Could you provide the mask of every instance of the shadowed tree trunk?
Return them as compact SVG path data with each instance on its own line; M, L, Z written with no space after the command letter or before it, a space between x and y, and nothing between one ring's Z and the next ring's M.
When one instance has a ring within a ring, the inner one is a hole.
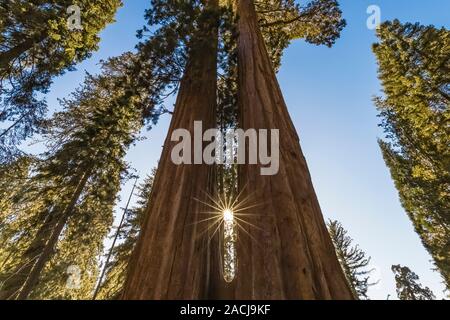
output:
M251 203L259 206L250 210L257 215L245 219L256 227L241 224L237 251L238 257L238 268L235 283L235 298L240 299L354 299L338 261L317 200L307 165L299 144L299 139L288 112L259 28L253 0L239 0L237 6L239 39L238 43L239 89L240 127L244 129L279 129L280 137L280 163L279 174L272 176L261 176L259 165L244 165L240 167L239 177L240 187L245 186L242 199L249 195ZM242 229L251 234L251 239Z
M39 277L46 264L51 258L55 250L58 240L61 235L63 230L75 207L90 177L91 169L85 173L72 198L69 204L61 215L57 220L55 226L51 230L51 235L48 241L45 245L44 249L34 265L17 298L17 299L22 300L27 299L35 286L39 280Z
M21 43L15 47L8 50L0 53L0 75L3 76L3 72L8 68L13 60L17 58L24 53L32 48L36 44L44 40L47 35L43 34L30 38L26 39Z
M217 80L217 53L218 23L214 14L200 28L193 48L191 48L185 74L181 82L172 120L164 146L141 233L131 261L122 299L199 299L206 298L209 284L209 255L208 232L204 232L207 224L198 222L207 218L203 213L211 210L197 200L208 201L204 192L212 192L214 184L214 166L203 164L199 165L189 164L175 165L171 159L172 148L179 143L170 141L175 129L186 129L191 133L193 146L194 136L194 121L202 121L204 131L215 127L216 92ZM212 9L217 8L218 0L208 0L208 6ZM192 148L191 157L193 162L194 147Z
M37 260L43 251L46 243L50 237L52 231L57 221L57 217L53 214L46 213L44 222L37 232L30 246L23 254L20 258L21 261L9 277L3 282L0 292L0 300L14 299L18 296L19 292L26 280Z
M83 191L90 176L91 169L88 169L81 177L81 179L68 204L62 212L53 212L47 216L45 221L38 231L33 241L21 259L22 261L13 274L4 283L0 295L0 299L13 299L24 300L28 298L34 287L37 283L40 275L46 264L51 258L54 252L55 247L64 227L72 213Z

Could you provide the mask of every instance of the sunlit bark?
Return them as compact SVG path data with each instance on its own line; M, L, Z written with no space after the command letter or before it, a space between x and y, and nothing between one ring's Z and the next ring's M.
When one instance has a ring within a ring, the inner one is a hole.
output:
M353 299L352 295L335 254L313 187L307 165L299 144L299 139L288 112L259 28L253 0L240 0L237 5L239 38L238 45L240 125L243 129L280 129L280 169L278 174L273 176L262 176L258 165L242 165L239 174L240 188L246 187L243 191L243 198L249 195L251 203L259 206L249 210L256 215L245 219L255 227L242 223L239 230L238 253L238 269L236 278L234 298L243 299Z
M170 140L175 129L187 129L194 138L194 121L202 121L203 129L215 128L217 61L217 21L212 14L206 25L200 27L200 39L191 50L184 76L181 82L173 116L163 150L140 237L131 261L122 299L199 299L207 297L210 269L207 224L198 222L209 217L203 213L211 210L199 201L207 201L206 192L211 192L214 185L214 167L206 164L197 165L189 164L175 165L171 158L171 150L177 143ZM213 9L217 4L217 0L209 0L209 6ZM192 160L194 150L192 147Z

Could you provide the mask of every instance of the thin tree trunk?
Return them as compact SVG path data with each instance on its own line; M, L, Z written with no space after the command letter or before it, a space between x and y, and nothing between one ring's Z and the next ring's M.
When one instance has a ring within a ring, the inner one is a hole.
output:
M29 50L37 43L41 42L47 37L43 34L32 38L25 39L22 43L8 50L0 53L0 75L6 71L9 68L12 61L24 53Z
M46 220L37 233L33 242L22 258L23 262L19 266L12 277L9 278L4 284L4 289L0 296L1 299L14 299L23 300L27 299L36 284L45 265L51 258L58 239L72 212L81 194L85 187L90 175L92 169L88 169L83 175L74 192L69 203L61 214L53 213L48 216Z
M250 210L258 215L246 219L260 230L242 223L242 228L252 235L252 239L239 228L238 255L238 268L235 284L235 298L242 299L354 299L338 261L317 200L305 159L302 153L297 134L289 115L259 28L253 0L239 0L237 10L239 16L238 29L239 102L241 121L240 126L244 129L279 129L280 137L280 163L279 174L272 176L261 176L259 165L241 165L239 175L240 187L247 186L243 191L243 198L250 195L250 202L259 206Z
M31 292L38 281L40 275L46 264L51 258L62 231L73 211L77 202L79 199L87 183L92 171L92 167L86 171L75 191L69 204L59 218L50 238L46 244L42 253L39 257L30 273L17 298L19 300L23 300L28 298Z
M22 287L31 271L35 262L40 254L44 249L46 241L49 239L57 221L56 216L48 212L47 211L44 215L43 223L37 232L31 244L21 257L21 261L10 276L3 282L0 294L0 300L15 299L17 296L21 287Z
M1 133L0 134L0 139L4 137L7 133L13 129L20 123L21 123L24 118L31 114L32 111L30 111L24 114L10 126L5 130Z
M103 280L107 270L114 249L125 221L125 217L126 217L131 200L134 194L134 191L136 187L138 181L137 177L133 186L125 208L123 211L122 217L118 227L117 228L114 238L105 261L99 278L96 286L92 300L96 300L96 299L101 288L103 284Z
M198 223L209 216L201 213L211 210L197 200L208 201L205 192L212 192L215 167L204 164L198 165L190 164L175 165L171 159L171 150L177 143L170 140L174 130L184 128L193 134L194 121L202 121L203 130L215 128L215 119L217 80L217 32L218 22L212 18L204 26L200 26L201 40L191 51L185 74L181 82L173 116L160 161L141 233L131 261L122 299L198 299L206 297L209 283L209 257L208 236L205 223ZM218 0L208 0L209 7L215 10ZM194 148L192 148L192 160Z

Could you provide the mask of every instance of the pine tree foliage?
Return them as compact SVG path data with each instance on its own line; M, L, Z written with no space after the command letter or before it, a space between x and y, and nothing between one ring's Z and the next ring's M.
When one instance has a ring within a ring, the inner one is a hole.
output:
M24 297L54 299L90 299L99 273L99 257L103 249L103 242L113 222L113 209L121 183L127 176L127 165L123 159L128 147L137 141L139 131L144 125L149 128L157 122L161 114L169 112L164 104L164 99L177 91L189 57L203 42L211 39L192 36L206 33L201 30L205 18L209 19L204 8L204 1L153 0L145 15L148 25L137 33L141 41L138 45L136 54L128 53L105 62L101 76L87 75L85 82L69 99L63 99L61 103L65 110L57 113L48 121L43 120L46 106L45 101L38 98L40 93L46 93L54 77L74 67L75 63L85 59L98 43L97 33L111 20L121 1L70 1L69 5L78 4L82 9L83 30L67 32L65 2L25 1L16 0L1 5L0 15L9 17L0 21L2 44L0 48L0 62L1 98L6 101L4 110L0 110L0 120L13 122L13 126L0 134L0 156L9 161L16 151L12 148L39 128L47 140L48 152L30 165L15 161L6 165L5 170L11 170L9 166L16 163L21 165L20 173L25 181L10 189L4 188L11 178L5 178L5 184L0 183L0 190L7 200L0 202L6 209L3 221L7 227L0 232L0 238L8 244L0 249L0 257L7 257L7 263L0 266L0 297L18 298L27 286L33 289ZM258 17L274 67L278 69L283 51L292 39L303 38L312 43L331 46L338 37L345 23L336 0L315 0L299 7L293 0L282 1L257 1ZM219 101L217 124L223 130L237 126L237 66L235 18L231 1L221 1L221 31L219 65ZM112 299L117 297L123 285L126 267L137 237L153 180L150 176L141 187L138 206L126 212L126 224L120 235L122 243L114 249L114 260L107 266L107 276L100 293L101 298ZM222 189L236 189L237 181L235 168L228 168L223 172ZM22 22L25 16L32 17L29 24ZM40 29L36 21L48 21ZM38 268L39 261L44 263Z
M154 178L156 173L156 169L153 169L152 171L138 188L138 199L134 208L126 210L124 222L118 236L118 240L122 242L114 248L112 252L112 258L109 264L105 266L106 268L106 276L105 280L101 285L101 289L99 293L99 298L108 300L111 299L115 299L119 297L124 284L127 269L133 250L135 246L144 217L145 211L148 205L148 201L152 189Z
M309 1L304 5L300 5L293 0L261 0L263 1L256 0L255 4L258 15L259 23L274 69L278 70L281 64L281 60L284 50L289 46L290 42L296 39L303 39L309 43L331 47L336 41L345 27L346 23L337 0L315 0ZM233 37L226 39L230 45L230 39L235 41L237 35L232 24L236 23L228 14L233 11L233 5L236 1L226 0L221 0L221 5L224 10L223 19L226 23L224 25Z
M355 296L361 299L368 299L367 293L370 286L375 283L370 283L370 274L372 270L367 269L370 263L371 258L366 256L366 253L360 249L358 245L353 245L353 239L348 234L347 230L345 230L341 223L337 221L329 220L327 224L330 235L336 250L336 253L343 270Z
M378 59L379 67L379 76L382 83L384 96L374 99L380 114L387 141L380 141L380 146L400 196L401 202L426 248L430 253L447 286L450 287L450 153L448 146L450 142L450 74L450 31L433 27L407 23L402 25L398 20L384 23L378 31L379 43L374 45L374 51Z
M45 114L47 106L41 95L47 93L52 82L55 77L67 71L73 70L76 64L89 57L93 51L97 50L99 41L99 32L104 29L106 25L114 21L114 16L117 10L122 4L121 0L65 0L57 1L35 0L0 0L0 101L2 105L0 112L0 122L4 122L4 130L0 130L0 161L10 160L17 152L16 147L21 141L31 136L37 129ZM82 29L72 29L71 22L73 12L68 9L73 6L77 6L80 10L80 21Z
M278 70L281 65L281 59L283 52L288 46L292 40L301 39L313 44L331 47L339 37L346 24L337 0L315 0L307 2L306 5L301 6L292 0L274 0L264 1L255 1L256 8L262 33L274 68ZM236 126L238 114L237 107L237 63L236 44L237 36L236 25L239 14L235 15L233 5L236 1L226 0L220 1L222 9L222 22L220 32L219 73L218 85L219 89L218 119L219 127L223 129Z
M142 40L137 47L138 52L111 59L103 64L102 76L87 75L84 85L69 98L61 101L66 111L56 113L52 119L43 123L49 151L44 157L42 164L35 170L32 182L44 204L34 211L35 226L31 235L23 250L15 252L15 264L3 272L3 296L15 299L29 273L36 269L36 261L42 258L46 268L37 272L39 283L32 283L33 291L31 297L80 299L90 297L98 274L98 256L102 249L101 245L112 222L112 209L120 182L127 168L122 159L128 146L135 141L143 124L149 128L158 121L159 116L168 111L163 104L165 98L176 90L185 66L185 59L192 29L191 20L197 17L198 11L193 10L186 16L161 4L147 11L146 16L150 23L161 26L147 37L145 28L137 34ZM83 279L76 290L66 290L74 270ZM52 239L53 234L47 232L56 228L58 237ZM49 248L55 248L47 252L44 258L44 252ZM80 244L75 245L80 234ZM37 204L34 198L29 204ZM20 226L15 231L23 230ZM15 234L9 239L16 239Z
M392 270L395 276L397 295L400 300L435 300L435 296L433 292L427 287L424 288L419 282L419 277L407 267L398 265L393 265Z
M0 226L2 226L6 219L11 218L12 205L15 199L28 178L31 165L33 159L29 157L22 157L11 163L0 165Z
M36 222L35 232L25 251L16 252L18 264L5 275L9 280L4 283L3 290L8 298L17 294L29 274L22 272L31 266L30 273L35 269L40 258L44 259L45 268L37 273L38 277L32 285L33 291L32 298L68 298L77 299L90 297L98 273L98 257L102 251L103 238L108 234L113 218L113 208L121 182L126 176L128 167L123 159L128 148L137 138L143 122L143 102L147 100L147 89L135 87L132 94L122 82L128 79L124 74L133 58L130 53L103 63L103 73L99 76L87 75L85 82L70 98L61 101L65 111L59 112L46 124L47 129L46 136L49 150L36 167L32 178L29 182L29 193L37 194L42 204L34 215ZM74 290L67 290L68 271L73 266L79 270L81 282ZM35 205L30 198L30 207L34 209ZM28 229L23 226L17 232ZM46 253L49 246L53 249ZM28 214L23 209L21 214Z
M41 208L43 202L38 198L38 194L31 192L28 182L37 159L29 157L21 157L8 164L0 165L0 242L2 245L0 248L0 283L6 270L13 268L16 264L17 254L24 251L33 233L35 226L34 214Z
M309 43L331 47L339 37L346 24L337 0L314 0L306 2L305 5L300 5L294 0L263 0L255 2L256 9L258 14L259 22L269 53L273 62L273 66L277 70L281 62L281 57L284 49L289 45L292 40L299 39L303 39Z

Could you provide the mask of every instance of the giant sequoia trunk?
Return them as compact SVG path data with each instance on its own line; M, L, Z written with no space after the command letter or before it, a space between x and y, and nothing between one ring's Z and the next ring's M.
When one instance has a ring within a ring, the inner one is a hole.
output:
M240 230L238 245L238 268L235 284L235 298L242 299L354 299L335 254L335 250L329 236L313 187L307 165L299 144L299 139L289 115L259 28L253 0L240 0L237 5L239 38L238 45L240 126L244 129L280 129L280 169L278 174L273 176L261 176L259 165L242 165L239 174L240 187L246 185L243 197L249 195L252 203L260 206L251 210L258 214L247 220L259 229L242 224L252 238Z
M217 21L212 14L205 24L201 26L194 42L180 87L173 116L162 154L152 190L141 234L131 260L122 299L199 299L207 297L209 270L209 247L205 224L198 223L205 218L204 212L210 210L197 200L207 201L205 192L211 192L214 184L213 166L203 164L199 165L189 164L175 165L171 159L171 150L177 143L171 141L171 136L175 129L186 129L191 133L193 146L194 121L202 121L204 130L215 127L217 55ZM209 5L213 10L217 5L217 0L210 0Z

